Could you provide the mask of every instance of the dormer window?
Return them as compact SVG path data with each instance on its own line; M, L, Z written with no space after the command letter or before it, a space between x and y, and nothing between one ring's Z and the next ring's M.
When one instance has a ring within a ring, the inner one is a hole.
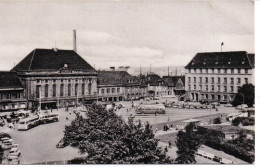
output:
M216 66L218 63L219 62L215 62Z
M206 63L207 62L203 62L204 66Z
M242 61L242 64L245 64L245 61Z
M230 60L228 63L229 64L231 64Z
M68 64L64 64L64 67L67 68L68 66Z
M195 62L192 62L192 65L195 65Z

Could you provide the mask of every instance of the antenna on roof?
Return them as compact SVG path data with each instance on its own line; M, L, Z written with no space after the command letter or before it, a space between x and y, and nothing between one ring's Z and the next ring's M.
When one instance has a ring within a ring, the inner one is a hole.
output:
M222 42L221 45L221 53L222 51L222 47L224 44L224 42Z

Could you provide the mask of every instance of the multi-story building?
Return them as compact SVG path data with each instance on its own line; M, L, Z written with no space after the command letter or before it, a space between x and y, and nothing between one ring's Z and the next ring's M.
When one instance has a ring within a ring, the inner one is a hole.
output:
M24 97L24 89L19 79L15 73L9 72L0 72L0 111L9 111L13 110L25 109L26 107L26 100Z
M244 51L235 51L231 52L219 52L201 53L197 53L195 56L188 64L185 68L185 88L187 96L189 100L198 101L202 100L211 101L228 102L232 100L240 87L244 84L253 82L254 74L254 54L249 54Z
M150 96L152 96L156 97L168 95L169 89L168 91L168 87L167 85L162 78L158 75L154 73L151 73L147 75L146 78L147 89ZM171 94L173 94L173 90L171 90Z
M55 108L61 106L74 105L76 102L92 100L96 99L97 95L97 73L95 69L90 65L80 56L73 50L59 50L56 48L52 49L35 49L28 55L18 64L10 71L16 72L22 83L23 87L25 91L25 98L28 102L28 108L32 108L32 103L36 101L41 102L42 109L49 108Z
M185 94L185 76L163 76L162 79L163 79L165 84L167 85L168 89L168 95L176 95L180 96L184 94Z

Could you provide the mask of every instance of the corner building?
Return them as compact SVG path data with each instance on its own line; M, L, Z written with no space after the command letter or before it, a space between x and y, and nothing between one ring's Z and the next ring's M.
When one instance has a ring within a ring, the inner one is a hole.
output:
M65 107L66 106L75 105L76 102L85 101L91 101L96 99L97 93L97 73L95 69L90 65L80 56L76 52L72 50L59 50L56 48L52 49L35 49L28 55L18 64L10 71L16 72L21 81L25 91L25 98L28 103L28 108L31 108L34 101L41 102L42 109L49 108Z
M255 54L249 54L245 51L235 51L233 52L217 52L201 53L197 53L195 56L188 64L185 68L185 86L186 96L188 100L195 101L203 101L201 100L209 101L228 102L232 101L239 88L244 84L250 83L254 83L254 62Z

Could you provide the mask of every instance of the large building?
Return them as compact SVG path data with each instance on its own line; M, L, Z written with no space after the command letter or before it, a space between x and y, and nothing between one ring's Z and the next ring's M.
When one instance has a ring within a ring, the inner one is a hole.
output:
M97 73L95 69L90 65L80 56L73 50L60 50L55 48L53 49L35 49L30 53L18 64L14 67L11 71L16 73L20 79L23 87L25 91L25 98L28 103L28 108L31 108L34 102L40 102L42 109L49 108L55 108L61 106L75 105L76 102L85 101L96 99L97 95Z
M26 108L26 100L24 97L24 88L21 83L20 80L15 73L9 72L0 72L0 111L12 111Z
M244 51L235 51L233 52L217 52L201 53L197 53L193 59L191 60L185 68L185 88L188 99L194 101L199 101L203 100L210 101L229 102L233 99L235 94L242 85L248 83L253 83L254 73L254 54L249 54Z

